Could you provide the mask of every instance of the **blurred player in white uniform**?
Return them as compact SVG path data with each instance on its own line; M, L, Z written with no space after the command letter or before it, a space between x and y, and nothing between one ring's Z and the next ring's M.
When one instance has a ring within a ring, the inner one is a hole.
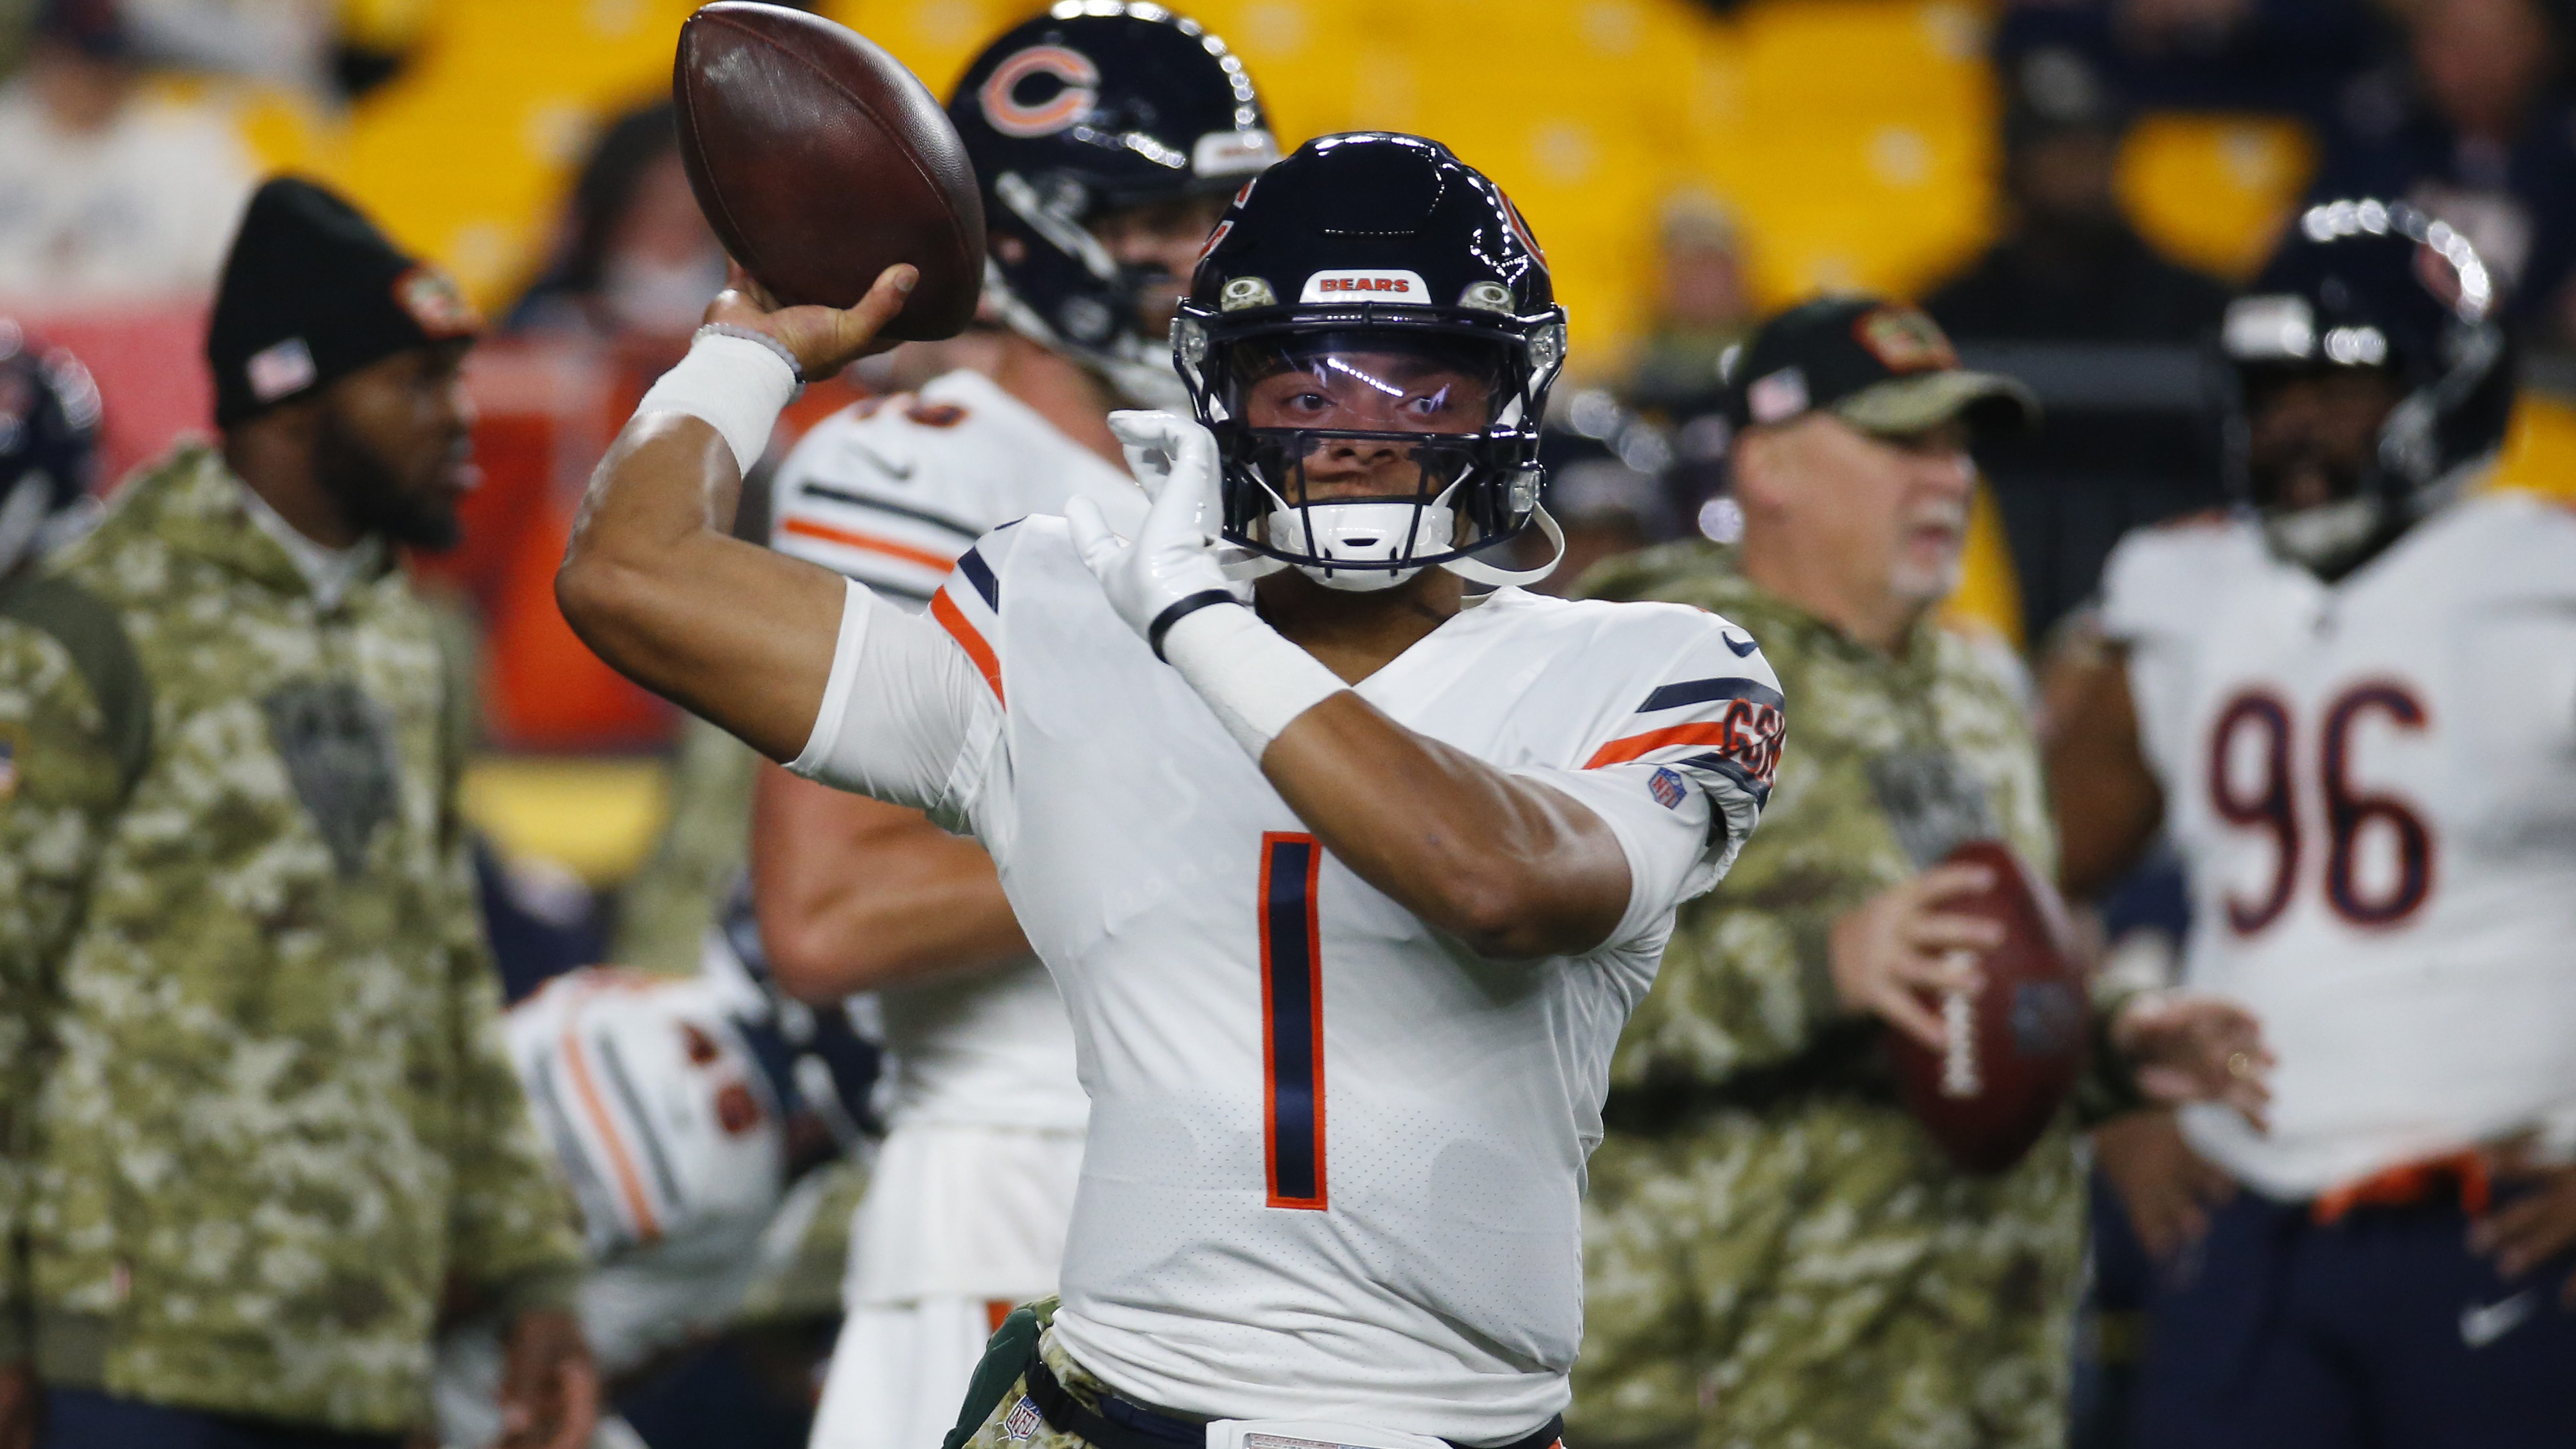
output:
M1183 398L1166 337L1182 285L1228 197L1277 154L1240 62L1194 24L1155 7L1065 6L1004 33L968 68L949 106L981 180L992 254L987 295L1008 329L994 375L955 370L912 394L866 402L817 425L783 463L773 485L772 546L863 583L890 607L921 611L967 547L992 528L1087 497L1132 528L1145 502L1105 421L1113 407L1174 405ZM853 1229L844 1326L812 1436L823 1449L929 1446L949 1427L985 1341L1012 1306L1053 1293L1078 1176L1088 1104L1075 1075L1073 1034L1057 991L1021 936L988 854L903 807L837 791L764 766L754 823L755 903L776 978L817 1003L875 989L894 1065L887 1138Z
M2052 759L2070 882L2107 883L2162 824L2187 865L2195 908L2187 983L2249 1005L2278 1057L2268 1133L2216 1111L2189 1110L2160 1161L2113 1171L2148 1242L2183 1241L2157 1291L2134 1440L2144 1449L2566 1445L2576 1431L2576 931L2576 512L2526 495L2466 493L2501 445L2514 391L2511 361L2487 271L2460 235L2404 205L2365 200L2312 207L2226 324L2248 509L2145 531L2121 545L2107 572L2102 627L2115 646Z
M1002 1333L965 1416L977 1444L1205 1443L1204 1420L1330 1421L1345 1444L1549 1445L1582 1327L1578 1201L1616 1035L1651 978L1677 902L1713 883L1756 821L1782 738L1778 683L1752 643L1718 616L1677 606L1557 602L1503 586L1470 608L1465 584L1526 581L1482 559L1538 526L1537 424L1565 342L1544 261L1500 190L1430 141L1368 133L1314 141L1249 185L1217 228L1174 333L1199 423L1157 412L1116 419L1154 507L1124 538L1088 499L996 531L964 555L924 620L807 565L729 543L706 516L792 386L793 372L763 343L710 332L650 394L604 464L558 587L570 620L612 662L812 776L924 809L990 848L1016 915L1066 997L1092 1116L1061 1296L1045 1335ZM858 308L763 310L756 294L720 297L710 320L760 332L814 371L839 365L901 306L908 272L894 267Z
M778 1208L788 1167L781 1098L748 1039L765 1006L748 980L710 975L678 979L594 966L559 976L511 1009L505 1020L507 1043L533 1112L578 1206L592 1263L576 1304L583 1333L604 1378L614 1381L663 1353L729 1328L759 1261L757 1246ZM502 1340L495 1324L479 1321L453 1328L441 1339L433 1395L442 1444L468 1449L502 1442L503 1420L495 1396L503 1370ZM593 1449L641 1444L630 1426L606 1414Z

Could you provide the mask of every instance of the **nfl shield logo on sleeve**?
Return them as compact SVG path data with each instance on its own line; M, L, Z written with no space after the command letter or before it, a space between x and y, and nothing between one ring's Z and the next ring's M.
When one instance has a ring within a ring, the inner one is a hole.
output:
M1023 1395L1014 1406L1004 1420L1003 1429L1005 1437L1015 1441L1028 1439L1034 1435L1042 1424L1042 1416L1031 1398Z
M1649 788L1655 799L1667 809L1678 809L1685 796L1685 787L1680 777L1671 769L1659 768L1649 777Z

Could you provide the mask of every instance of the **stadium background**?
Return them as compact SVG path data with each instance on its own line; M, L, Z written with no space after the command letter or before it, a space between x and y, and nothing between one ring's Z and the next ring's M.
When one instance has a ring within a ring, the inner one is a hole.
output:
M1766 309L1825 287L1914 293L1973 256L1993 232L1998 103L1986 45L1995 7L1958 0L1765 0L1720 10L1680 0L1203 0L1186 8L1245 55L1286 144L1320 132L1379 126L1434 134L1507 185L1546 245L1573 321L1575 374L1607 380L1626 362L1647 320L1659 209L1675 193L1704 191L1735 213L1754 299ZM504 308L542 264L572 175L603 122L663 91L686 0L346 0L342 37L404 59L397 77L336 112L291 93L237 82L163 76L153 84L226 111L261 163L334 181L408 245L442 262L488 312ZM554 614L546 581L583 474L621 411L612 382L557 355L497 346L477 359L488 489L476 501L467 581L486 606L488 710L496 751L476 773L474 813L512 855L564 864L593 886L613 884L638 863L665 815L668 714L590 661ZM2253 113L2147 112L2127 133L2119 192L2140 232L2173 258L2235 280L2256 266L2310 174L2318 144L2299 120ZM52 320L52 330L93 364L109 397L111 466L121 470L203 415L197 317L161 306ZM1023 0L840 0L815 7L881 42L943 95L980 41L1034 8ZM2531 396L2498 483L2564 487L2576 474L2576 402ZM2020 642L2013 572L1986 506L1956 613Z

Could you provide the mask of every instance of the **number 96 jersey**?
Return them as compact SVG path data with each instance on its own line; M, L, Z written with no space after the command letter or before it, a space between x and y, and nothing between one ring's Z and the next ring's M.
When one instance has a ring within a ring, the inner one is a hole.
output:
M2188 869L2194 905L2187 983L2254 1009L2279 1060L2268 1137L2221 1109L2191 1109L2185 1124L2197 1146L2244 1181L2277 1197L2310 1197L2392 1166L2530 1128L2576 1129L2576 511L2502 492L2466 500L2432 516L2358 572L2333 587L2270 554L2251 520L2191 521L2134 534L2114 554L2105 580L2105 631L2129 647L2129 674L2144 750L2165 791L2167 828Z

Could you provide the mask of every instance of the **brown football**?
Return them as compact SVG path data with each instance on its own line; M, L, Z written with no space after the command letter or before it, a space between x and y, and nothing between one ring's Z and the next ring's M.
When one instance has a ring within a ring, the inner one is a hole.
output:
M682 26L672 78L683 162L700 207L727 251L782 304L855 305L886 266L909 262L920 269L920 279L903 312L880 335L905 341L954 336L972 320L984 275L985 229L977 183L958 134L931 93L891 55L844 26L782 6L726 0L697 10Z
M1948 997L1922 995L1949 1028L1950 1050L1940 1054L1893 1030L1886 1035L1904 1103L1957 1164L1971 1172L1998 1173L2019 1160L2053 1119L2085 1064L2091 1033L2089 999L2065 911L2054 889L2006 845L1979 839L1956 848L1944 862L1982 864L1994 873L1990 888L1945 902L1943 909L1994 920L2004 927L2005 941L1981 957L1982 986L1977 992Z

